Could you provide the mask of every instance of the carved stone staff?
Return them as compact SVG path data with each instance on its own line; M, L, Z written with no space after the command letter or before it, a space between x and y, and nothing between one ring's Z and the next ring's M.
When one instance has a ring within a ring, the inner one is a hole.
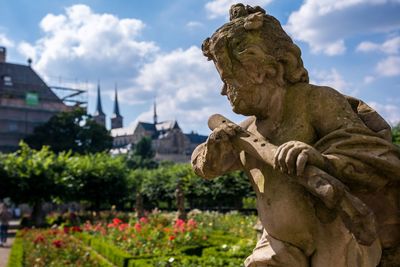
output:
M351 194L346 186L340 181L319 168L312 165L306 165L303 175L294 177L288 175L288 177L305 187L310 193L321 200L325 205L329 209L337 211L347 229L352 233L360 244L369 246L376 240L377 235L374 215L370 208L359 199ZM225 124L230 124L241 129L235 137L230 139L235 148L239 151L243 151L248 154L272 167L274 166L274 156L278 147L270 143L263 138L256 136L235 124L220 114L213 114L208 121L208 127L212 130Z

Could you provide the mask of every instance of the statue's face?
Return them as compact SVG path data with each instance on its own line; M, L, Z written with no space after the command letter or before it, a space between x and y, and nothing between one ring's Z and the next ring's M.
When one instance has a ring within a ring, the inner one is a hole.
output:
M224 83L224 87L221 93L227 95L234 112L245 115L257 115L260 111L264 107L268 97L268 86L276 80L277 70L278 69L276 60L265 52L266 48L262 46L263 42L256 34L241 32L224 37L214 40L213 47L213 56L215 65Z

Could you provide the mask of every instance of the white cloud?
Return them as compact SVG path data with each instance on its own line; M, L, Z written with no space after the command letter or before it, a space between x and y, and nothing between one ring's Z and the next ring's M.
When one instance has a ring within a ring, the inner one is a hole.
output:
M367 104L373 108L378 111L378 113L384 117L391 125L397 125L400 121L400 110L399 105L395 105L391 103L386 103L384 104L376 102L368 102Z
M351 86L351 84L344 80L344 79L338 71L334 68L333 68L329 71L324 71L326 70L318 71L312 71L311 74L312 78L311 83L318 85L331 87L341 92L342 93L348 94Z
M3 46L9 48L14 46L14 42L8 38L5 34L1 33L0 34L0 46Z
M398 54L400 51L400 36L397 36L387 40L383 43L382 44L366 41L362 42L357 46L356 51L363 52L368 52L377 51L382 52L386 54Z
M385 76L395 76L400 75L400 56L390 56L385 59L379 62L376 67L376 70L380 75Z
M179 49L163 55L158 55L154 61L144 65L135 81L135 85L130 89L120 92L121 97L121 101L129 102L134 102L145 94L149 102L156 94L159 120L176 119L184 130L199 129L202 124L205 133L206 124L208 117L214 113L232 114L229 104L226 99L220 95L220 90L222 83L212 63L206 60L201 51L198 47L193 46L185 50ZM152 121L153 108L149 106L149 110L138 117L139 120L148 121Z
M187 27L191 29L195 29L201 27L205 26L204 25L204 24L198 21L190 21L186 24L186 28Z
M20 44L19 42L18 49L19 53L28 57L29 58L30 58L35 62L36 62L37 56L35 47L30 44L26 42L21 42Z
M308 43L313 53L324 53L328 55L334 55L343 54L345 50L345 39L351 37L359 35L375 33L386 33L391 31L400 29L400 1L396 0L327 0L323 1L317 0L306 0L299 9L291 14L285 27L288 31L295 39ZM367 44L367 49L371 49L370 44Z
M24 56L34 58L34 68L46 78L63 76L64 77L94 80L101 79L102 82L107 81L111 84L134 74L136 67L152 57L159 49L153 42L139 41L140 35L145 26L142 21L131 18L122 19L110 14L97 14L87 6L79 4L66 8L65 13L57 15L51 14L46 15L40 23L44 36L32 44L27 42L20 42L18 49Z
M375 82L376 77L371 75L366 75L368 76L365 76L363 81L365 85L366 84L369 84L373 82L374 80Z
M257 6L265 6L273 1L274 0L245 0L241 1L233 0L213 0L206 3L205 8L207 12L209 18L212 19L220 17L228 17L229 13L229 9L231 5L236 4L240 2L246 5Z

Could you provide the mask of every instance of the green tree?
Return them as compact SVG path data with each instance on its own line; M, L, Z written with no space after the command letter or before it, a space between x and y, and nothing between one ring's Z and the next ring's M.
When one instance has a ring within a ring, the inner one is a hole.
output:
M152 146L152 139L149 137L143 137L138 143L134 145L134 147L130 152L127 157L127 164L129 168L135 169L139 168L152 169L157 168L158 164L157 163L154 159L155 153Z
M400 123L398 124L394 127L392 129L392 139L393 143L399 145L400 147Z
M45 145L49 146L53 151L57 153L70 150L77 153L94 153L104 151L110 149L112 146L112 138L106 128L98 124L91 119L82 108L77 108L72 111L59 113L54 116L46 123L39 126L34 129L34 133L25 138L25 142L31 147L35 149L40 149Z
M67 164L67 169L63 176L64 184L69 180L70 188L68 198L71 200L77 200L89 202L92 208L98 210L103 209L107 209L112 205L116 205L121 209L127 196L127 181L128 169L123 158L118 156L114 157L104 152L102 153L79 155L75 155L69 158Z
M65 159L69 156L65 153L61 153L57 155L50 150L45 146L39 151L32 149L25 143L20 143L20 149L16 152L3 156L3 166L6 178L2 177L2 180L6 179L8 185L7 196L17 203L29 203L33 207L32 218L35 225L42 225L44 222L44 214L41 208L43 202L48 201L52 201L63 198L64 191L64 185L61 181L61 177L66 165Z

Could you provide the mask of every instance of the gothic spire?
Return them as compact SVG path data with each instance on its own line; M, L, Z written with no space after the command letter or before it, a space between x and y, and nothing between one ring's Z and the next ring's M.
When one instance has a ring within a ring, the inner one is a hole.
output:
M157 124L157 117L156 106L156 102L154 99L154 111L153 118L154 124Z
M117 116L121 116L120 113L118 100L117 85L116 83L115 88L115 94L114 107L113 112L114 116L119 117Z
M100 88L100 84L98 81L97 92L97 104L96 108L95 115L105 115L102 108L101 99Z

